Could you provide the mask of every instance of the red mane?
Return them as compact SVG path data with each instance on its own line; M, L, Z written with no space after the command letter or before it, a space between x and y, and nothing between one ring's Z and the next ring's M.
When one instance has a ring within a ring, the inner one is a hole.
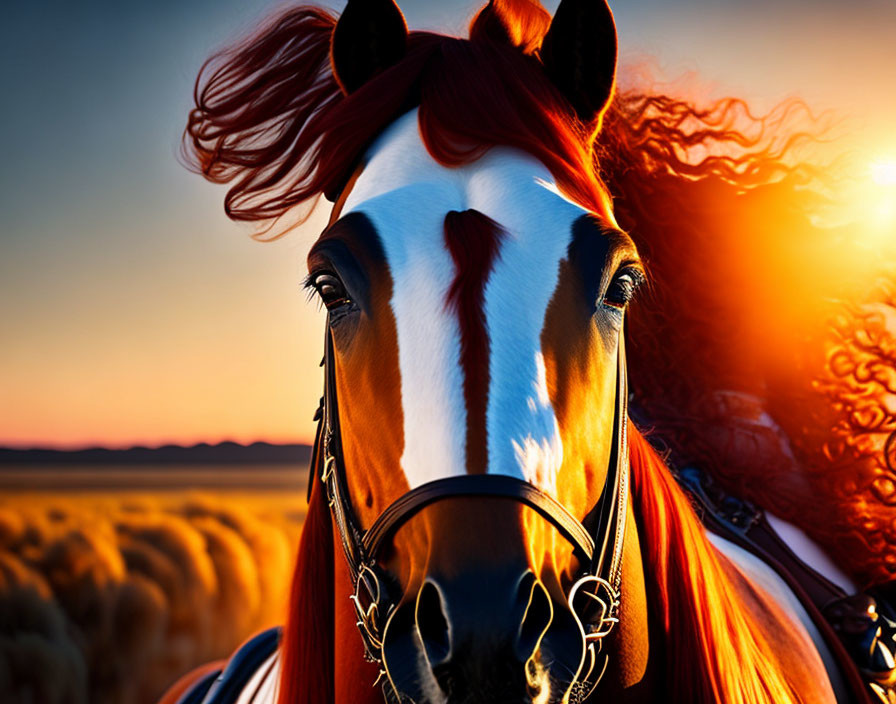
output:
M896 574L896 532L892 529L896 499L896 415L891 400L896 391L896 340L886 318L896 310L893 272L874 271L881 265L856 246L854 229L815 226L814 217L826 203L808 183L824 177L810 165L785 163L790 147L808 135L773 129L801 106L785 103L772 118L753 119L739 100L723 100L706 111L666 96L622 95L611 110L601 140L601 168L613 191L616 218L632 235L649 267L651 286L647 296L630 310L628 357L636 405L672 454L673 462L706 468L728 489L804 529L859 585L887 582ZM719 153L695 164L684 159L684 151L695 147ZM745 120L758 134L752 140L734 127Z
M812 408L828 408L836 391L825 386L822 397L811 382L827 371L821 363L792 374L806 318L818 323L829 312L806 303L839 292L830 287L832 267L815 254L833 241L811 225L808 215L819 199L804 186L815 175L809 167L788 164L785 157L799 132L776 140L775 123L752 117L739 100L723 100L705 110L669 96L620 92L606 114L602 132L577 122L533 56L491 39L484 24L467 41L424 32L411 33L405 58L347 97L340 92L329 66L329 40L336 18L316 7L290 8L244 42L211 58L200 75L184 141L186 158L211 181L231 184L224 207L234 220L273 221L324 194L337 194L373 139L400 114L417 105L422 135L432 156L447 166L468 162L496 144L519 148L544 162L566 193L587 208L605 212L611 192L618 221L631 232L650 268L652 291L633 311L628 325L631 381L637 404L680 462L696 462L713 472L723 484L801 526L862 581L882 580L896 567L896 545L881 540L889 508L876 496L879 462L857 483L855 463L837 468L805 440L832 427L848 427L825 415L825 427L805 428ZM672 700L716 702L722 692L741 702L786 701L789 684L779 681L765 657L749 615L733 608L722 571L689 507L652 450L633 432L632 467L646 531L671 541L648 541L648 568L662 588L657 610L664 615L668 648L702 654L693 672L670 671ZM333 555L328 519L318 496L309 513L284 642L281 703L332 701L332 628L332 584L321 586L320 564ZM528 47L544 23L532 15L517 40ZM811 468L809 490L795 486L798 463ZM870 512L878 553L855 548L866 543ZM525 14L535 6L522 1L502 3ZM781 427L753 423L763 413L775 418ZM891 416L874 428L896 428ZM849 416L852 409L844 402L836 413ZM749 138L739 125L758 126Z
M317 482L313 491L301 538L290 594L288 613L281 644L281 671L286 674L281 676L278 701L284 704L334 702L334 600L335 596L333 535L329 509L322 489L321 482Z
M775 651L739 596L686 496L677 484L661 459L640 432L630 424L630 453L634 506L646 539L641 543L647 583L654 586L647 592L655 615L660 621L666 639L664 653L698 653L702 655L685 668L671 664L667 671L666 695L671 702L775 702L800 702L798 683L789 680L792 668L785 668L771 655Z

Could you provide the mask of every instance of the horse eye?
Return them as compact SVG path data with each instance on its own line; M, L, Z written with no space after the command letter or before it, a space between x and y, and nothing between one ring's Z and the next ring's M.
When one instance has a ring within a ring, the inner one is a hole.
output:
M605 306L620 310L624 310L633 298L638 288L642 283L644 279L643 275L637 269L622 269L614 278L608 287L602 302Z
M343 283L335 275L327 273L322 273L314 276L311 280L311 284L317 292L327 309L330 310L347 304L351 302Z

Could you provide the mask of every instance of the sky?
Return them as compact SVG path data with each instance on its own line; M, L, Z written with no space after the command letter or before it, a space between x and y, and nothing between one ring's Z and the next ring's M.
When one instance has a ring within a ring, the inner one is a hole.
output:
M239 36L283 3L197 0L92 0L84 3L38 0L5 5L0 23L0 84L4 93L0 115L0 445L23 447L129 446L222 441L309 442L321 383L319 363L323 337L323 316L301 289L305 254L326 220L323 209L296 232L272 244L253 241L250 227L231 223L222 212L224 190L188 172L176 158L197 69L212 50ZM802 97L817 111L832 109L840 119L838 146L873 164L896 162L896 1L856 0L850 4L823 0L619 0L614 5L619 34L623 80L647 64L656 77L700 98L734 94L764 110L789 97ZM465 0L414 0L401 3L410 27L462 34L479 3Z

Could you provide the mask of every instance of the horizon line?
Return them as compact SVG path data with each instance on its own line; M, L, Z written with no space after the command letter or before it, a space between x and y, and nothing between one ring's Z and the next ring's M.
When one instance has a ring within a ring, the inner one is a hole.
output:
M140 443L123 445L115 444L108 445L100 444L82 444L78 443L51 445L26 445L15 443L7 443L0 441L0 451L31 452L54 452L71 453L91 451L125 452L135 450L143 450L154 451L168 448L191 449L201 447L217 447L223 445L234 445L244 448L259 444L263 444L275 447L299 446L310 447L312 443L298 439L279 441L261 439L244 442L231 439L223 439L215 441L201 440L185 444L180 442Z

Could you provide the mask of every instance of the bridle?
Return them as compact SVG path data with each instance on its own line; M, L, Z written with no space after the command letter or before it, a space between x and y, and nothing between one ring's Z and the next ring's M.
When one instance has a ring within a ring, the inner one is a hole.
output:
M381 667L379 680L386 676L397 701L403 701L389 675L382 651L384 629L397 604L388 592L389 581L379 562L384 547L399 528L428 505L452 497L500 497L525 504L554 526L570 543L584 568L568 593L568 602L581 630L588 661L581 664L570 687L575 687L580 701L588 696L606 669L607 655L598 669L597 663L603 641L618 621L622 558L628 496L627 385L623 334L620 330L617 360L617 380L612 449L605 484L599 501L581 523L562 504L530 483L508 475L487 474L454 476L431 481L410 490L387 507L367 530L363 530L351 503L342 456L332 334L328 315L324 359L324 393L316 416L318 426L312 453L309 498L315 476L321 477L355 590L351 596L367 659Z
M362 528L350 500L342 458L332 333L328 315L324 359L324 393L316 417L318 426L312 453L309 498L315 476L320 476L340 539L354 587L351 597L367 659L380 665L381 677L388 674L382 652L382 636L387 622L397 604L388 593L386 576L379 563L384 546L400 527L427 506L444 499L464 496L501 497L519 502L534 510L556 528L571 544L584 569L571 588L567 597L572 612L579 624L589 658L577 671L574 682L587 697L606 669L607 655L598 670L597 661L603 640L618 621L622 559L628 495L627 408L627 383L623 334L620 330L617 358L617 380L612 449L605 484L599 501L581 523L564 506L532 484L508 475L487 474L454 476L428 482L407 492L387 507L366 531Z

